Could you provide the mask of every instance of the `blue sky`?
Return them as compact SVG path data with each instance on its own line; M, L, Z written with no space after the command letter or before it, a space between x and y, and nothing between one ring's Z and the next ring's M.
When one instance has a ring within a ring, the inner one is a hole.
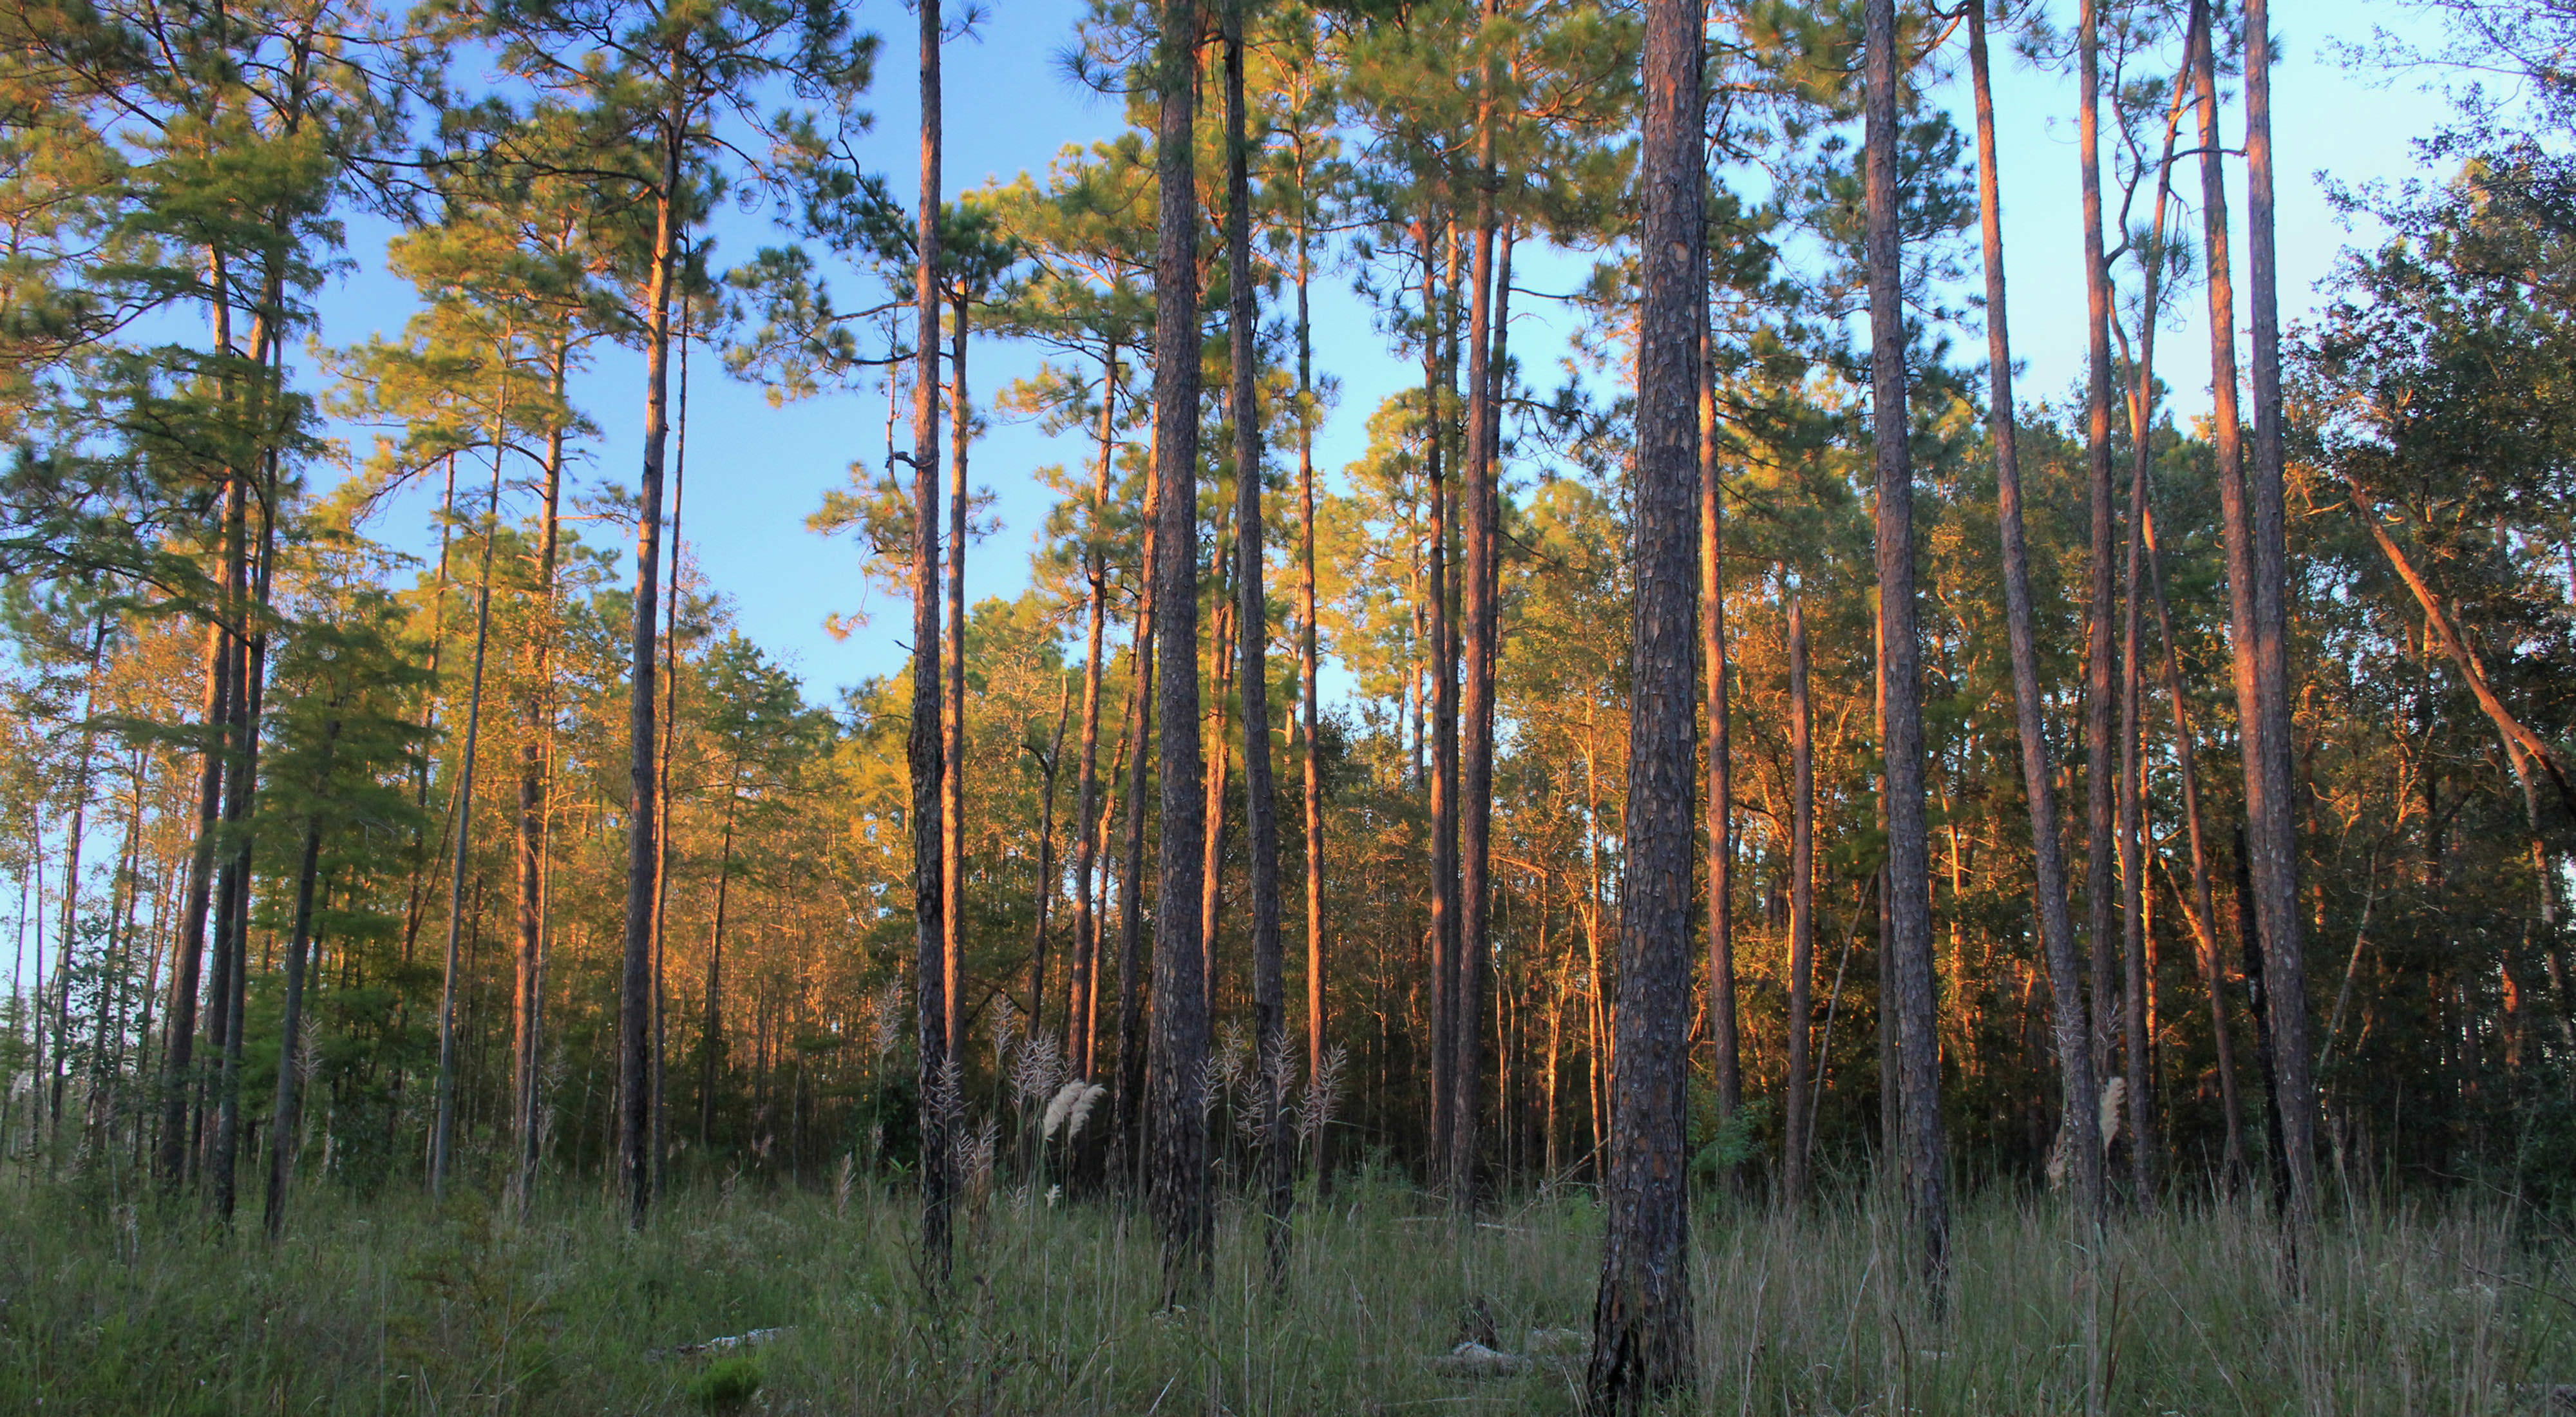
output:
M802 676L811 697L828 701L840 687L899 666L909 622L904 606L866 591L853 547L807 532L803 522L854 459L878 456L886 412L880 396L832 395L773 409L760 389L726 378L712 352L701 349L692 366L685 538L702 577L731 599L740 628ZM2440 126L2449 108L2412 79L2351 68L2329 41L2365 39L2374 25L2421 29L2413 13L2395 4L2329 0L2276 0L2276 145L2283 185L2279 241L2286 318L2296 321L2317 305L2314 289L2346 246L2372 237L2340 226L2317 180L2320 171L2348 184L2416 174L2410 142ZM1996 79L2012 330L2024 398L2055 396L2081 370L2083 309L2072 82L1998 55ZM946 177L950 194L1044 167L1066 145L1108 136L1123 126L1120 105L1071 83L1056 62L1082 9L1078 0L996 0L979 33L946 48ZM969 553L969 600L1017 591L1050 498L1033 470L1083 456L1079 448L998 416L973 454L974 482L994 491L1000 529ZM1343 271L1317 280L1318 369L1341 380L1341 396L1319 444L1318 465L1329 477L1363 448L1366 415L1386 394L1418 377L1418 365L1389 348ZM883 5L858 16L891 40L869 103L876 120L861 155L902 193L913 191L917 110L905 13ZM602 429L574 477L634 485L639 446L641 363L631 352L605 351L572 394ZM323 294L321 339L336 346L397 329L412 305L410 289L380 272L383 227L360 224L351 231L356 269ZM2160 336L2178 413L2205 411L2205 323L2185 298ZM1570 321L1526 300L1512 339L1531 381L1549 387ZM1035 368L1037 351L983 342L970 362L975 400L988 409L1001 383ZM395 545L422 546L436 489L392 498L369 529ZM743 259L758 234L737 219L721 235L720 258ZM826 617L868 611L873 622L843 640L825 631ZM1523 259L1521 285L1564 288L1553 269ZM1966 123L1964 73L1937 94ZM2241 223L2244 201L2239 164L2230 207ZM2058 21L2072 23L2073 0L2050 0ZM1968 329L1960 347L1982 350L1981 328ZM2225 132L2240 142L2239 119L2231 112Z

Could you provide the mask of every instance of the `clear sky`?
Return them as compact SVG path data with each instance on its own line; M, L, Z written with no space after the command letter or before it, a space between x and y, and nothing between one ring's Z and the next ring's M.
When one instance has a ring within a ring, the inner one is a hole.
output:
M868 598L852 547L806 531L803 521L854 460L881 455L885 412L881 397L832 395L774 410L761 390L726 378L710 350L693 359L685 536L703 578L733 600L741 629L801 674L813 699L901 664L910 621L904 605ZM2374 25L2420 25L2413 13L2383 0L2276 0L2273 22L2284 52L2275 70L2276 149L2283 187L2278 236L2286 318L2295 322L2316 306L2315 289L2347 246L2372 236L2344 229L2322 195L2320 172L2347 183L2416 174L2410 142L2441 125L2449 108L2411 79L2352 68L2327 45L2366 37ZM2081 373L2083 298L2072 82L1998 54L1996 81L2012 329L2024 400L2061 395ZM1056 63L1081 9L1079 0L996 0L978 35L946 48L946 178L951 193L1043 169L1064 146L1109 136L1122 127L1121 107L1070 82ZM996 493L1000 529L968 555L969 601L1017 591L1050 500L1034 469L1083 457L1079 447L998 417L973 454L974 483ZM1419 376L1412 361L1393 352L1341 271L1317 280L1318 369L1342 380L1342 394L1320 441L1317 466L1331 476L1363 447L1365 417L1387 393ZM869 104L877 121L862 156L904 195L914 191L917 111L907 17L886 4L858 14L890 39ZM575 479L634 485L639 455L641 363L631 352L606 351L572 394L602 430ZM351 231L356 269L323 295L321 338L336 345L397 328L412 304L409 288L380 273L382 227L360 224ZM2178 413L2205 411L2206 336L2196 294L2182 300L2160 336ZM1531 381L1548 387L1567 321L1524 299L1512 339ZM1032 370L1038 354L983 342L969 363L976 403L988 407L1002 382ZM390 501L370 530L397 545L421 546L434 488ZM746 257L757 233L737 218L720 233L719 265ZM841 641L823 628L828 615L871 611L873 622ZM1967 126L1965 73L1938 93ZM2244 215L2241 164L2234 164L2233 215ZM1961 350L1982 352L1981 328L1962 331ZM2241 142L2241 118L2231 109L2224 121L2229 142ZM2072 24L2073 0L2051 0L2058 21ZM596 542L613 529L594 525L583 533Z

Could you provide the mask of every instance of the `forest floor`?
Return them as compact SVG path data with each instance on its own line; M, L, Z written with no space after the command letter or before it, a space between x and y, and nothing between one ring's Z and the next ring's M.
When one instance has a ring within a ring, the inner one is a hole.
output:
M283 1244L264 1245L252 1214L233 1238L71 1187L0 1179L0 1411L140 1415L356 1413L1165 1413L1572 1412L1598 1263L1598 1210L1580 1189L1516 1198L1462 1230L1434 1200L1388 1181L1353 1183L1299 1213L1281 1287L1270 1284L1259 1216L1234 1203L1221 1212L1214 1282L1192 1305L1163 1309L1150 1224L1105 1201L1058 1205L1003 1187L962 1213L955 1285L944 1311L920 1302L910 1195L866 1184L823 1195L737 1184L672 1194L642 1236L628 1236L598 1194L563 1197L521 1222L478 1200L357 1199L307 1187ZM2201 1205L2118 1222L2088 1254L2053 1206L1999 1196L1967 1205L1956 1223L1954 1299L1938 1316L1910 1281L1894 1217L1864 1198L1789 1217L1766 1207L1702 1203L1693 1240L1700 1383L1673 1411L1793 1413L2510 1413L2576 1411L2576 1244L2552 1223L2495 1209L2397 1205L2337 1219L2290 1290L2271 1229L2244 1207ZM1501 1357L1452 1352L1473 1338Z

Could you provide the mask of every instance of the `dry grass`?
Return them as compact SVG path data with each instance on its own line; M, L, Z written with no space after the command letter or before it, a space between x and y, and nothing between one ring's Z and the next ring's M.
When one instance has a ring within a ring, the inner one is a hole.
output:
M782 1413L1291 1413L1572 1411L1580 1355L1541 1355L1510 1376L1462 1377L1428 1363L1468 1332L1467 1301L1480 1299L1499 1348L1532 1353L1556 1330L1588 1328L1598 1219L1580 1191L1525 1199L1464 1231L1425 1198L1385 1181L1344 1186L1327 1208L1303 1211L1284 1290L1268 1284L1257 1215L1226 1211L1213 1286L1188 1310L1162 1313L1149 1229L1107 1204L1060 1206L1005 1191L970 1218L950 1304L927 1309L911 1264L909 1200L859 1180L842 1195L765 1194L748 1185L673 1198L647 1235L627 1237L604 1206L569 1202L521 1224L468 1201L439 1212L407 1200L362 1204L313 1193L283 1246L211 1238L197 1221L90 1204L64 1191L0 1193L0 1410L84 1413L656 1413L722 1408L754 1369L758 1390L740 1410ZM2328 1230L2294 1295L2268 1226L2243 1209L2205 1207L2121 1224L2088 1254L2051 1209L1995 1198L1961 1215L1953 1303L1937 1316L1910 1281L1898 1225L1865 1200L1795 1218L1751 1209L1704 1212L1695 1240L1702 1383L1673 1410L1727 1413L2502 1413L2546 1410L2555 1383L2576 1383L2576 1281L2565 1242L2495 1210L2401 1207L2349 1216ZM788 1330L746 1354L669 1356L657 1351L763 1328Z

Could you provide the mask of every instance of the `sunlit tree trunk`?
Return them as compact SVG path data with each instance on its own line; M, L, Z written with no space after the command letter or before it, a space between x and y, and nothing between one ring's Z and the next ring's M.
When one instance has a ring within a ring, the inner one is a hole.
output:
M1809 692L1809 642L1801 602L1793 594L1788 610L1788 649L1792 778L1792 812L1789 916L1789 968L1783 1193L1790 1206L1803 1205L1808 1197L1812 1123L1809 1086L1811 997L1813 966L1813 839L1814 823L1812 731Z

